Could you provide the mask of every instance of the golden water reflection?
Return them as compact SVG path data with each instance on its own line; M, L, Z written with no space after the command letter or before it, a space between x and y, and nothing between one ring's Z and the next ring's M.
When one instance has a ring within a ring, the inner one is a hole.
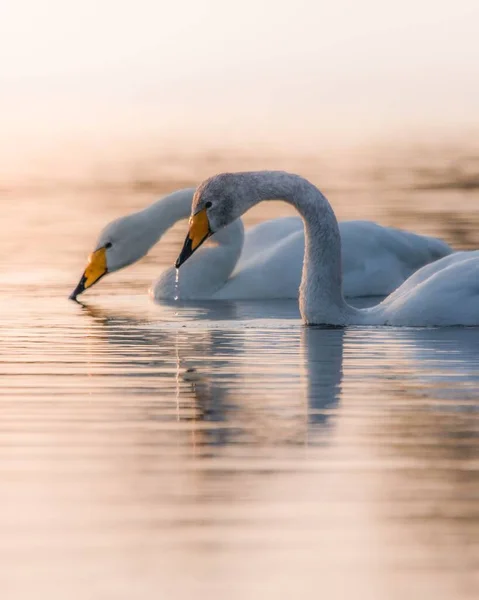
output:
M473 393L479 379L477 331L473 329L429 330L341 330L300 327L294 306L277 321L251 316L251 307L235 307L244 320L230 319L232 305L193 314L193 307L171 311L133 300L114 302L110 300L84 307L59 300L38 300L34 322L20 301L7 319L3 302L1 327L6 343L2 352L2 449L0 465L5 491L0 500L2 587L14 597L27 597L40 589L47 598L74 597L190 597L192 593L222 598L234 587L234 597L286 597L293 593L315 598L319 588L335 597L354 593L356 597L401 598L413 584L423 598L473 597L477 564L477 398Z
M147 170L143 189L124 184L57 187L1 188L3 234L0 238L0 478L0 586L2 598L19 599L226 598L373 598L470 599L478 597L478 441L479 337L477 329L303 329L295 302L212 303L156 306L145 296L150 282L173 261L184 238L184 223L174 227L145 261L106 278L77 304L67 300L100 229L111 219L150 203L159 181L162 193L170 185ZM326 160L242 159L236 168L285 168L303 173L325 189L340 219L364 218L443 237L457 248L478 246L479 215L476 189L450 184L455 171L442 168L439 161L418 174L397 160L393 171L371 159L368 167L346 173L342 163L331 169ZM184 167L185 185L232 164L218 155L192 169ZM247 214L246 225L289 212L287 206L276 202ZM469 179L475 174L461 167Z

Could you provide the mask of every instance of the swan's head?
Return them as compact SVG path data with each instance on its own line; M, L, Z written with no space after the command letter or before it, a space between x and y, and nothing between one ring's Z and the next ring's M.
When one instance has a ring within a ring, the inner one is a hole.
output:
M189 222L189 231L182 250L176 262L176 267L179 268L208 238L219 230L227 226L240 217L249 205L253 196L251 188L241 177L242 173L224 173L206 180L199 186L193 198L192 205L192 212Z
M140 212L117 219L106 226L101 232L94 249L88 259L88 263L78 285L69 297L73 299L99 281L104 275L121 269L132 264L142 258L156 242L158 235L150 220L141 212Z

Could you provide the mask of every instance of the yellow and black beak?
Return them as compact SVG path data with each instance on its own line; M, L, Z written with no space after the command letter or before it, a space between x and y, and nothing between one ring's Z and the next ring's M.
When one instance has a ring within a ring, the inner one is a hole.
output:
M207 214L206 208L204 208L191 217L189 221L189 230L183 247L175 265L177 269L197 250L206 239L212 235Z
M69 298L76 301L77 296L97 282L108 272L106 256L106 248L102 247L90 254L88 260L88 264L80 281L75 289L72 293Z

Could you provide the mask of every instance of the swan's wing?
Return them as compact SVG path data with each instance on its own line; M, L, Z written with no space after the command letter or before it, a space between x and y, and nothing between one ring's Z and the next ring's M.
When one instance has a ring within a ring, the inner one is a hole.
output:
M359 248L369 252L372 258L378 249L388 253L408 267L417 269L423 265L451 254L453 251L447 243L439 239L389 227L385 227L369 221L344 221L339 224L342 239L343 247L351 246L353 250Z
M246 262L252 259L258 254L268 249L273 245L284 241L291 234L299 231L303 231L303 223L301 218L297 216L283 217L269 220L252 227L246 231L244 241L243 248L238 266L239 269Z
M412 277L381 304L388 325L409 326L428 326L478 325L479 319L479 251L474 252L464 252L457 256L447 257L437 262L442 263L441 268L432 268L437 264L426 266Z
M439 240L385 227L366 221L340 222L345 296L387 295L399 286L417 269L451 251L448 245ZM297 298L301 275L304 252L304 232L301 219L293 217L268 221L257 226L245 235L247 240L250 234L249 251L244 251L231 279L215 294L215 298L231 299L262 298ZM281 237L283 233L291 229L295 232ZM266 240L269 244L261 249L260 244ZM275 241L278 235L281 241Z
M434 238L383 226L367 221L346 221L339 224L342 243L342 256L344 279L344 294L348 296L388 295L419 268L450 254L453 250L444 242Z
M458 265L471 259L479 260L479 250L477 251L464 251L456 252L439 260L426 265L414 273L399 287L388 297L387 301L392 301L401 297L407 295L417 288L421 284L437 273L446 269L452 266Z
M304 253L304 234L302 229L291 234L276 244L272 244L269 248L253 256L250 260L241 262L240 268L236 268L233 275L223 288L216 293L214 299L274 299L297 298L301 276Z

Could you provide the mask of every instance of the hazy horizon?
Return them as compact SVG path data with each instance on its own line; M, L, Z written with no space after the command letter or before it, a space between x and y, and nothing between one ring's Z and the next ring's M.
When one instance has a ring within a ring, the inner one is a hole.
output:
M2 130L1 154L8 159L30 147L44 149L60 140L82 140L107 146L110 141L131 140L212 146L240 143L293 145L312 148L323 139L329 144L355 143L359 140L396 138L461 137L479 131L477 108L479 104L479 51L475 36L479 5L472 1L455 2L407 1L395 8L375 0L358 3L343 0L332 4L319 4L313 0L225 3L215 0L200 3L190 0L171 3L142 0L71 3L54 0L21 0L0 9L0 126Z

